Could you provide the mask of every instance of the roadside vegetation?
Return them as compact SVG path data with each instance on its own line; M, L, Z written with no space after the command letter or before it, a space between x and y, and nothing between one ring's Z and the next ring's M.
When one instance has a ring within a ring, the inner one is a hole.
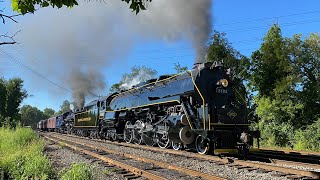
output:
M23 128L18 125L15 129L0 127L0 171L4 172L4 179L39 179L43 180L50 179L55 179L58 177L63 180L93 180L93 169L86 164L82 163L74 164L70 167L65 169L58 173L54 169L51 165L49 160L46 156L43 151L44 150L45 142L39 138L36 132L29 128Z
M43 152L44 143L32 129L18 127L14 130L9 128L1 127L0 130L0 169L4 171L7 177L7 178L20 179L52 179L53 175L53 171L49 161Z
M62 170L61 175L61 180L91 180L95 179L93 177L92 168L87 165L88 164L82 163L78 163L80 164L74 164L69 168Z

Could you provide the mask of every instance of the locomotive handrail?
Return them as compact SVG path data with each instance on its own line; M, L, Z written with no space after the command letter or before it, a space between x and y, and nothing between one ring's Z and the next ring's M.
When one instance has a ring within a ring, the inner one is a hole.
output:
M201 93L194 80L193 74L191 70L186 70L188 71L187 72L189 71L190 73L191 78L193 83L201 98L203 102L203 117L204 131L206 128L206 124L205 120L206 122L205 107L205 102L204 98Z

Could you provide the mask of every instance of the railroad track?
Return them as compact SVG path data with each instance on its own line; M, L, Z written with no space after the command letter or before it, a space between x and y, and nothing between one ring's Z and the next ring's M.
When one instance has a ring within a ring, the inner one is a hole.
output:
M320 157L320 152L314 152L304 151L288 150L282 149L266 148L259 148L258 150L262 151L266 151L279 152L289 154L294 154L307 155L316 156Z
M288 160L298 162L313 164L316 166L320 167L320 153L312 153L295 151L285 150L265 149L259 149L256 151L254 151L250 153L252 156L257 157L273 159L286 160Z
M283 165L289 165L306 167L314 169L320 169L319 165L303 163L291 161L287 161L275 159L268 159L272 164L260 163L248 161L241 160L228 157L222 157L204 155L183 151L177 151L169 149L161 149L156 147L144 146L132 144L114 142L95 139L90 139L98 142L113 144L118 146L122 146L151 151L156 152L166 153L174 155L183 156L189 158L193 158L212 162L218 165L224 165L235 168L240 169L247 169L248 171L257 170L261 172L267 172L274 171L279 172L277 176L283 176L292 179L320 179L320 172L316 172L311 170L303 170L280 166L276 166L273 164ZM54 133L55 135L62 136L66 136L74 138L90 140L87 138L71 135L63 135Z
M125 178L130 179L134 179L139 177L143 177L149 179L163 180L166 179L192 179L225 180L223 178L216 176L185 168L162 162L155 160L129 154L123 153L103 147L75 141L71 141L65 138L52 135L40 134L45 138L56 143L58 143L77 151L98 159L111 165L110 167L116 166L121 170L117 173L121 173Z

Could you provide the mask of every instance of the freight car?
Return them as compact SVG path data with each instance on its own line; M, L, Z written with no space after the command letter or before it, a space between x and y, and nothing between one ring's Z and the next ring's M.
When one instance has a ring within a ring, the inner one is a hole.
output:
M56 117L52 117L46 120L46 126L47 130L52 132L53 131L56 129Z
M128 143L145 144L152 146L156 144L161 148L168 148L171 146L177 150L185 147L194 148L201 154L206 154L210 152L217 152L222 149L226 150L236 150L240 153L246 153L253 142L253 138L259 138L259 131L250 131L246 113L246 107L238 104L234 94L232 79L230 72L223 68L220 62L197 64L194 69L183 73L171 76L161 76L157 79L152 79L137 85L128 90L123 91L112 94L102 99L96 100L90 103L82 109L74 113L73 124L69 123L68 132L88 137L117 140L123 140Z

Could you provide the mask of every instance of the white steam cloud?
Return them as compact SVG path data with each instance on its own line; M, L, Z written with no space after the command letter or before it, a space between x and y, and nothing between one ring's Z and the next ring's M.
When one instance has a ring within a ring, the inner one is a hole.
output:
M105 79L108 77L103 77L101 71L106 69L110 63L115 63L113 59L123 58L128 55L134 45L139 42L144 41L164 40L168 42L172 42L183 39L191 42L197 54L198 61L204 61L205 47L211 28L211 0L155 0L148 4L146 11L142 11L137 15L130 11L127 4L119 0L110 0L105 3L92 1L88 2L78 2L81 4L71 9L67 8L60 9L44 8L38 11L33 15L28 15L20 24L22 30L17 37L17 41L21 42L28 51L35 56L41 57L41 61L37 62L42 72L50 73L50 77L54 76L54 79L58 79L60 84L64 85L73 92L73 97L79 107L83 106L85 98L90 95L105 91ZM38 82L36 85L41 86Z
M143 82L153 78L155 78L155 74L157 73L149 69L144 68L140 68L133 76L128 76L124 77L123 82L123 84L119 87L122 89L129 89L133 86L139 84L141 82Z

